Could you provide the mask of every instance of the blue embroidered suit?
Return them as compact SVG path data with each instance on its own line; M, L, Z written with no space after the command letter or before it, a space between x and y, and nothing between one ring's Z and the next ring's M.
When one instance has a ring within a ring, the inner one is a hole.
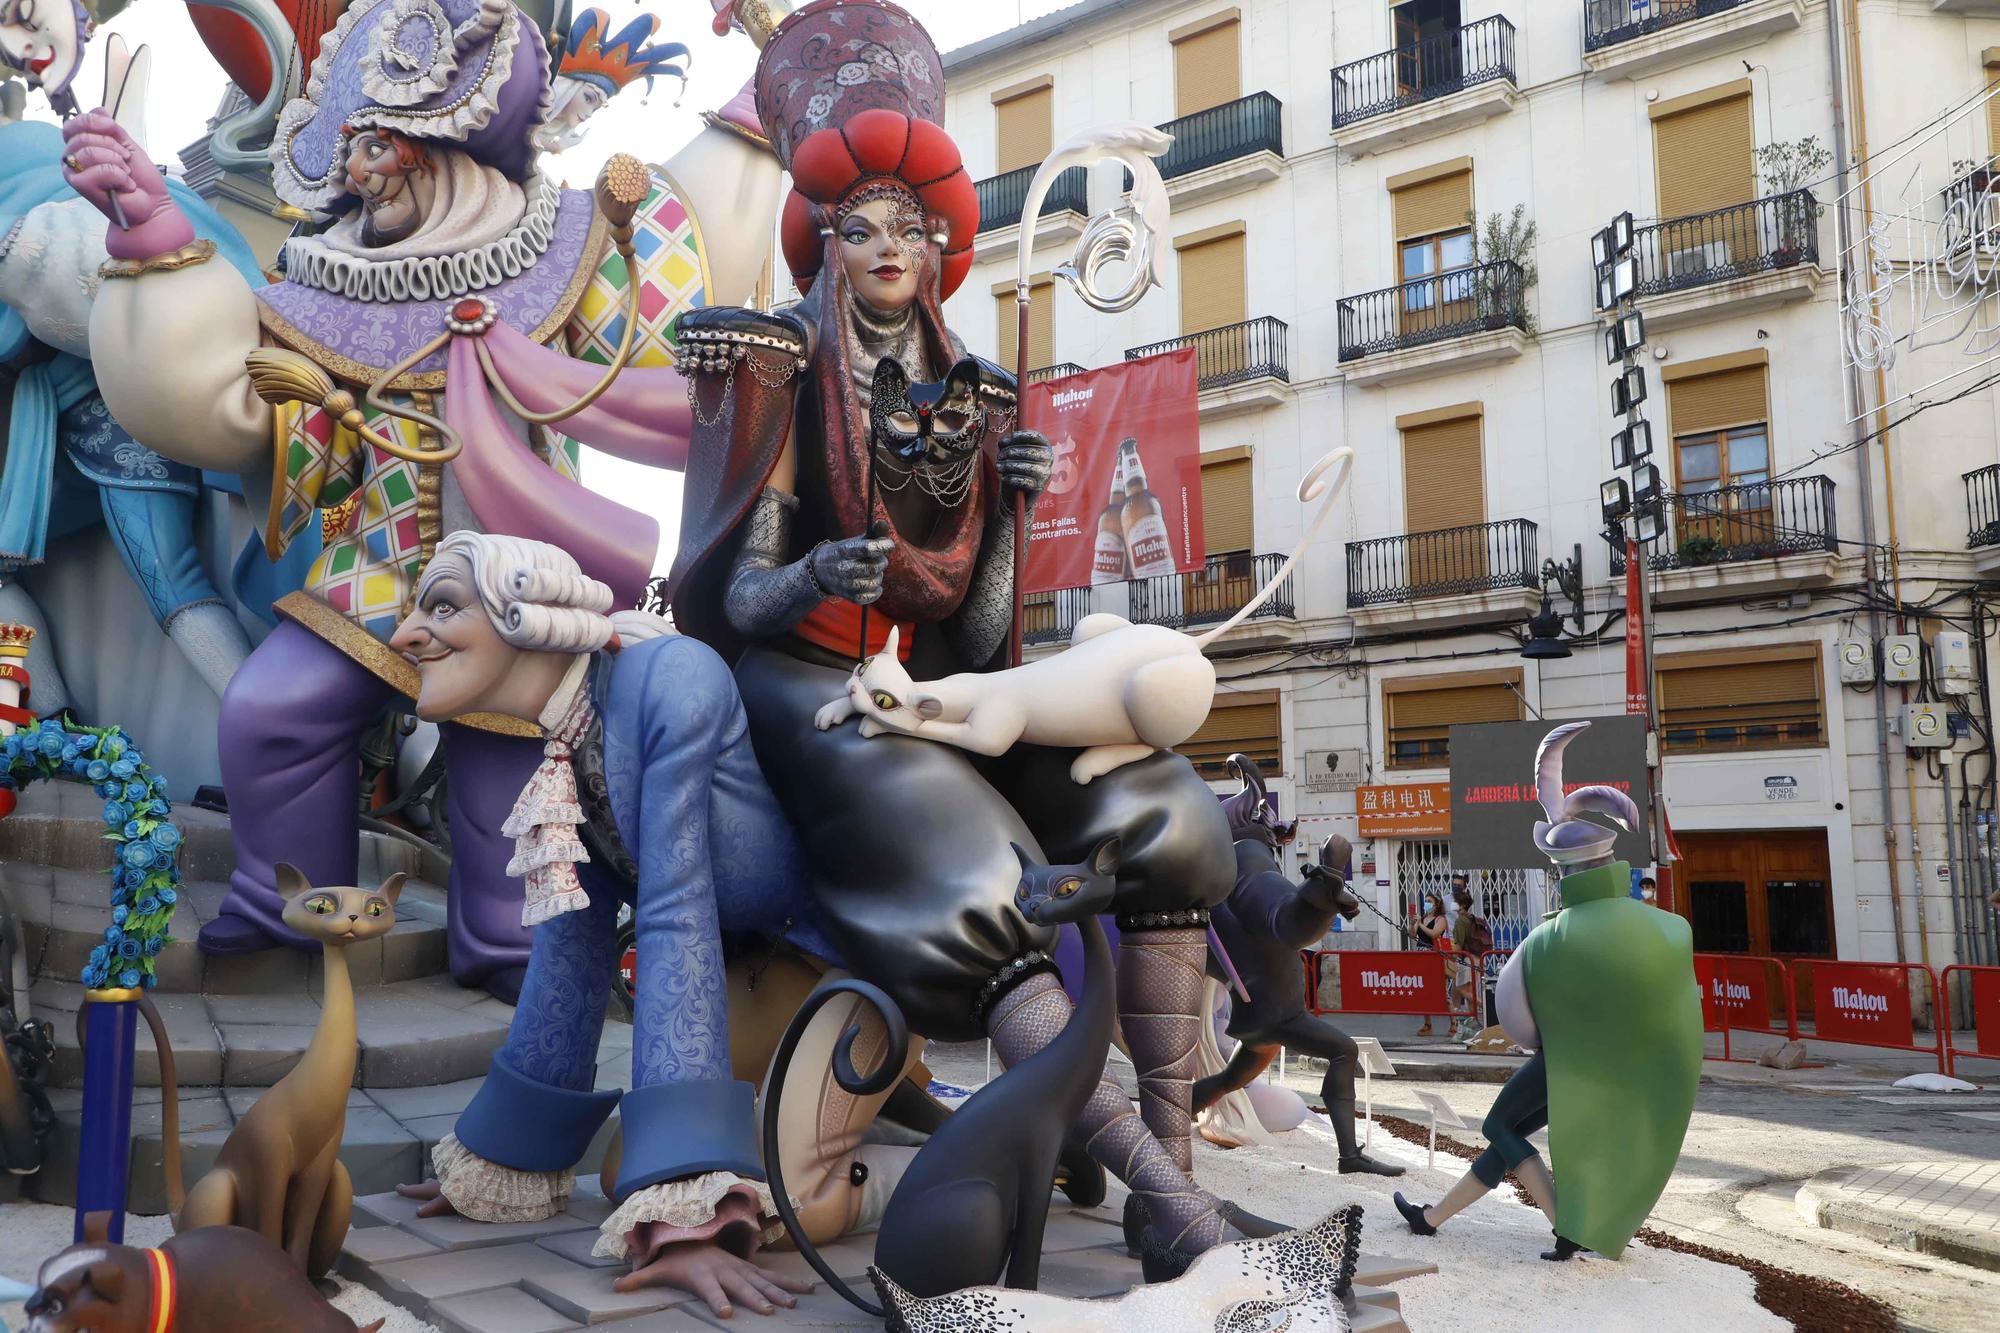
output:
M494 1057L487 1081L456 1125L458 1141L482 1158L519 1171L553 1172L574 1166L613 1107L620 1108L625 1141L615 1197L678 1178L722 1170L762 1180L752 1084L731 1080L721 935L726 931L778 936L827 959L836 957L820 928L796 845L751 751L744 710L729 670L711 649L690 638L665 637L597 656L588 676L601 727L606 793L618 836L636 857L637 887L626 887L599 856L577 870L591 904L535 927L528 974L507 1040ZM621 900L634 904L638 952L631 1091L593 1091L596 1051L615 965L617 909Z

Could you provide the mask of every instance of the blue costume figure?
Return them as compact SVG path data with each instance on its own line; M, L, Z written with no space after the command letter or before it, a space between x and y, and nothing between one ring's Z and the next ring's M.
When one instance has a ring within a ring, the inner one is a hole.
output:
M79 200L62 177L62 132L50 123L16 121L0 125L0 367L0 378L12 382L6 413L5 466L0 475L0 585L50 557L51 546L103 522L125 567L153 615L218 695L249 650L248 640L200 562L195 523L204 474L147 449L113 420L99 395L87 347L88 310L103 245L103 220ZM264 279L248 246L232 226L177 180L168 187L203 237L254 286ZM260 559L245 559L237 569L247 598L283 592L287 576ZM47 668L35 671L45 706L59 706L58 674ZM285 562L294 587L305 570L300 558Z
M419 715L436 721L478 710L536 719L548 737L546 756L502 830L516 841L509 872L522 874L533 949L514 1021L482 1088L435 1154L439 1193L462 1213L493 1222L546 1216L561 1208L577 1164L614 1107L620 1111L624 1140L620 1169L606 1191L622 1204L604 1225L597 1252L645 1266L663 1246L685 1241L757 1242L768 1213L750 1084L732 1079L722 937L741 933L783 940L808 953L832 960L791 832L757 765L732 674L712 650L639 612L606 617L612 596L555 546L463 531L441 542L419 585L415 609L391 642L420 666ZM635 908L637 973L630 1091L596 1090L597 1048L617 959L617 913L622 902Z

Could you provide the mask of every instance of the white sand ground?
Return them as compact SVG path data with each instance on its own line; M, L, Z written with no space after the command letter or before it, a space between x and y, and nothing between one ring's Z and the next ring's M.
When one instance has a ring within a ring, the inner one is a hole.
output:
M71 1244L75 1217L72 1209L32 1203L14 1203L0 1207L0 1273L32 1285L41 1262ZM384 1333L438 1333L437 1329L362 1287L340 1280L342 1290L334 1303L360 1326L385 1316ZM129 1216L126 1225L126 1243L137 1246L158 1245L172 1233L169 1218ZM0 1327L19 1331L25 1322L20 1304L0 1303Z
M1267 1217L1302 1225L1352 1201L1365 1207L1362 1237L1365 1253L1435 1261L1441 1272L1397 1283L1406 1323L1413 1331L1477 1329L1482 1333L1550 1333L1679 1327L1711 1333L1753 1333L1793 1326L1756 1304L1751 1276L1731 1266L1634 1243L1617 1262L1588 1257L1559 1265L1538 1258L1551 1239L1544 1215L1515 1201L1510 1185L1483 1198L1428 1239L1409 1234L1390 1197L1399 1188L1416 1203L1435 1202L1461 1174L1465 1164L1440 1152L1433 1171L1424 1170L1425 1150L1374 1131L1368 1153L1409 1168L1404 1177L1340 1176L1334 1169L1337 1148L1324 1118L1316 1116L1272 1144L1224 1150L1197 1139L1196 1176L1208 1187Z
M1413 1331L1477 1328L1482 1333L1552 1333L1678 1327L1713 1333L1760 1333L1792 1327L1755 1303L1751 1276L1735 1268L1635 1243L1618 1262L1588 1258L1566 1264L1546 1264L1537 1256L1549 1241L1549 1228L1539 1212L1517 1203L1510 1188L1489 1194L1428 1240L1408 1234L1389 1199L1394 1188L1423 1203L1439 1198L1463 1170L1459 1160L1439 1154L1435 1171L1424 1170L1425 1151L1375 1131L1368 1151L1411 1169L1398 1180L1336 1174L1334 1140L1323 1119L1316 1117L1270 1144L1223 1151L1197 1139L1197 1174L1205 1185L1267 1216L1302 1226L1351 1201L1364 1205L1363 1246L1368 1253L1428 1259L1441 1265L1440 1273L1399 1283L1405 1317ZM0 1207L0 1273L31 1282L42 1260L68 1244L74 1215L69 1210L30 1203ZM362 1288L345 1283L337 1304L360 1324L387 1315L386 1333L436 1333L435 1329ZM126 1231L130 1244L157 1244L169 1234L166 1218L131 1218ZM0 1322L18 1331L22 1323L19 1305L0 1305Z

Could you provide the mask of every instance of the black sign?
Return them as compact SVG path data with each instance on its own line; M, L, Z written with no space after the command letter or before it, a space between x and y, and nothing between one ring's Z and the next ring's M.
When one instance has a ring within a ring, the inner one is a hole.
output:
M1533 846L1533 824L1546 818L1536 794L1535 756L1542 739L1557 726L1577 718L1544 721L1456 725L1449 728L1453 867L1460 869L1551 869L1551 861ZM1652 860L1646 826L1650 797L1646 766L1644 720L1634 714L1589 719L1591 727L1571 740L1565 751L1562 778L1566 791L1589 785L1608 785L1626 791L1638 808L1641 822L1633 832L1619 832L1616 856L1640 867Z

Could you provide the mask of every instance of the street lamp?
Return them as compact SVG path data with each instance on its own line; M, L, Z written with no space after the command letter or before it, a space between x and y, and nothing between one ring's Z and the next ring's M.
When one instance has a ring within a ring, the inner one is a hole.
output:
M1569 560L1559 563L1552 559L1545 560L1541 569L1542 596L1540 610L1527 621L1528 636L1519 655L1528 660L1557 660L1569 658L1573 653L1562 637L1565 618L1574 617L1579 634L1586 629L1583 610L1582 548L1579 542ZM1550 584L1569 601L1571 609L1567 616L1555 610L1550 592Z

